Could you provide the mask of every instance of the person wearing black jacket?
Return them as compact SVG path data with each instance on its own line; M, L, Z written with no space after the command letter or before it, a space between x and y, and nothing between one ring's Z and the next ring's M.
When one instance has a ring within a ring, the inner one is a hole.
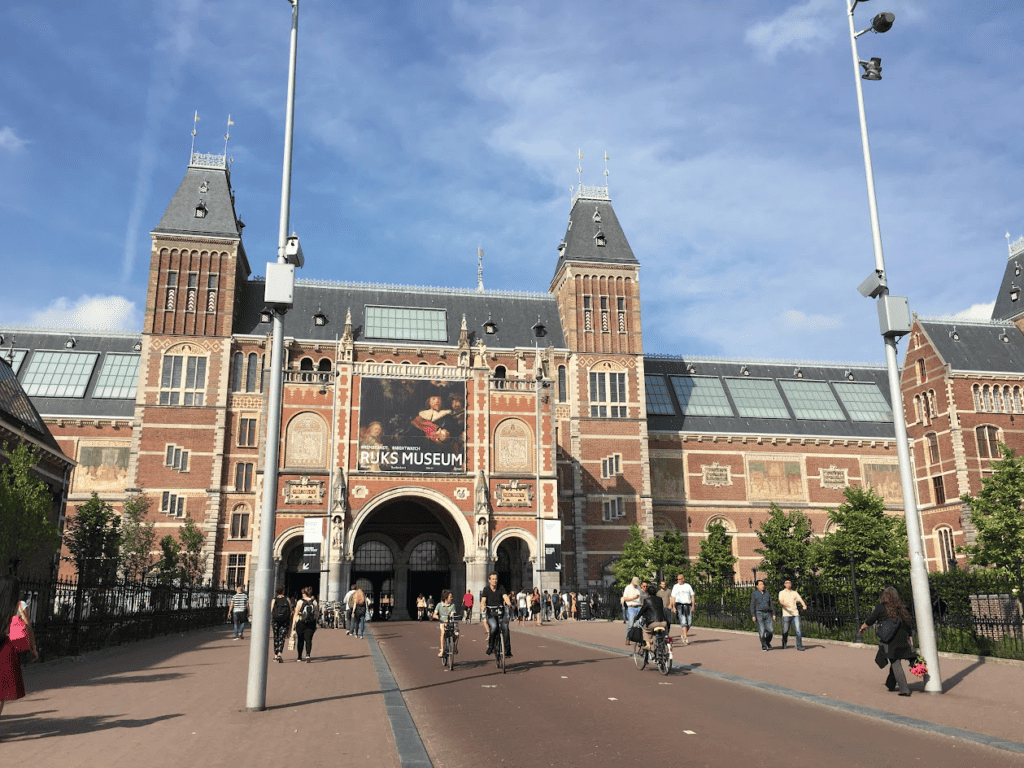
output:
M901 659L915 660L917 655L912 643L914 629L910 615L895 588L890 586L885 588L881 594L879 603L865 620L861 627L862 633L867 627L879 623L875 633L879 636L879 647L874 661L880 669L889 664L890 668L885 684L890 693L898 687L900 696L911 696ZM896 629L886 642L881 639L893 630L893 624Z
M651 644L657 627L661 627L668 631L669 619L662 599L658 597L656 587L652 584L647 587L646 596L635 618L634 624L639 625L643 619L643 629L645 641L644 650L652 650Z
M765 581L758 579L755 585L755 589L751 596L750 607L751 619L755 622L763 651L770 651L774 628L775 612L771 597L765 590Z

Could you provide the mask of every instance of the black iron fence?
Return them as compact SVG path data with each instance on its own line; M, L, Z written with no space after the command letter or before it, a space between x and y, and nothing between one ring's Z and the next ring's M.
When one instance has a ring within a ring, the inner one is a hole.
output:
M22 578L18 581L32 624L41 661L167 634L180 633L224 623L233 590L209 585L187 585L121 580L94 586L82 585L77 578Z

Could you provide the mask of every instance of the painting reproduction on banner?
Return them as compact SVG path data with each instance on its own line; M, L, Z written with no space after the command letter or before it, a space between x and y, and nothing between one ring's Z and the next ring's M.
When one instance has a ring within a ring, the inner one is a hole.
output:
M466 391L465 381L382 378L365 378L361 382L361 391L359 429L358 470L372 472L463 473L465 469Z

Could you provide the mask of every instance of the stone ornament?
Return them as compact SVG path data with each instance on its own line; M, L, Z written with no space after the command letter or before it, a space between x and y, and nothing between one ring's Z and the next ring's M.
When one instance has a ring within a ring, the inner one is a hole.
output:
M284 495L286 504L319 504L322 500L326 493L325 483L321 481L313 481L307 476L303 476L297 481L290 480L285 483Z
M848 470L845 468L837 468L834 464L820 470L820 487L830 489L843 489L848 486Z
M702 479L702 485L718 487L729 486L733 484L731 476L731 467L727 465L723 466L716 461L709 465L701 465Z
M523 483L514 478L510 483L497 485L495 494L497 507L531 507L534 496L533 484Z

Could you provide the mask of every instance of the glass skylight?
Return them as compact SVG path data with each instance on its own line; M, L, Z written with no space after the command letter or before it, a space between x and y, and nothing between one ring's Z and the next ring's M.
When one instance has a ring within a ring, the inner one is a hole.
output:
M53 397L69 397L80 398L84 396L89 380L98 358L98 353L55 352L36 351L31 358L23 382L25 392L30 396Z
M0 350L0 356L6 361L10 362L13 371L17 374L27 354L27 349L8 349L6 350ZM13 354L13 357L8 357Z
M840 407L827 382L809 381L781 380L780 384L793 409L797 419L807 419L837 421L845 421L846 417Z
M892 410L875 383L833 382L834 387L848 413L853 421L893 422Z
M713 416L727 416L731 417L735 415L726 395L720 380L716 378L705 377L671 376L671 381L684 415Z
M107 354L93 393L93 397L107 399L134 399L136 396L140 355L118 354Z
M444 342L448 341L446 314L446 310L414 308L366 306L366 323L365 334L366 338L437 342Z
M663 376L657 375L648 375L645 379L647 406L647 414L662 415L675 415L675 409L669 392Z
M773 380L728 378L726 382L741 417L764 418L775 418L788 419L790 415Z
M13 372L8 366L0 364L0 410L41 432L45 431L43 424L32 408L28 399L23 392Z

